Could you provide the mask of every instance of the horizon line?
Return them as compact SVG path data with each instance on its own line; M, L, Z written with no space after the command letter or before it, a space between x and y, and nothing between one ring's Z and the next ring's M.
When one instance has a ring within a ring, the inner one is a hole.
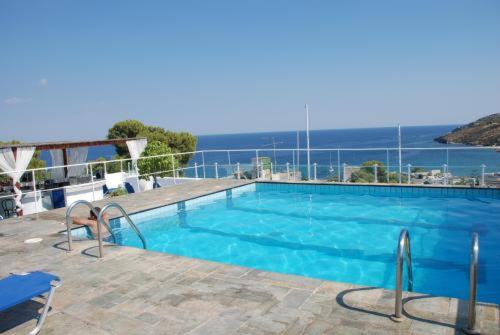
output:
M242 132L217 133L201 134L192 134L197 137L206 136L234 135L245 134L257 134L278 133L301 132L305 132L305 129L294 129L292 130L268 131L258 131L252 132L248 131ZM396 130L398 126L397 124L393 126L364 127L356 127L334 128L328 128L310 129L310 131L320 131L343 130L351 130L374 129L383 129L396 128ZM413 125L405 126L401 125L401 128L408 128L431 127L453 126L455 127L465 125L465 124L448 124L426 125Z

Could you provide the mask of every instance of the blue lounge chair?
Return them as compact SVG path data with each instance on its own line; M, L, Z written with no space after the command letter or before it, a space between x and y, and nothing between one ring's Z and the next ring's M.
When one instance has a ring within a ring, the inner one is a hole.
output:
M38 334L44 322L50 307L52 299L54 295L55 289L61 285L60 279L56 276L44 272L34 271L34 272L22 274L13 274L5 278L0 280L0 312L6 310L19 304L30 300L35 297L45 294L47 294L45 306L39 318L35 328L28 334L33 335Z
M125 188L129 194L135 193L134 189L130 183L129 182L125 182L124 184Z

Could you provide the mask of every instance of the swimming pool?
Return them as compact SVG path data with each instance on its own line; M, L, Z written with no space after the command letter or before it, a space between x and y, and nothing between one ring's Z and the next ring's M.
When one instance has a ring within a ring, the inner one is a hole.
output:
M321 185L274 183L256 183L191 200L131 215L147 240L148 249L173 254L244 266L257 269L370 286L393 289L395 280L395 251L400 230L404 228L410 231L414 277L414 291L433 295L468 298L468 275L471 234L478 231L480 244L478 287L478 301L500 303L500 190L459 189L441 188ZM140 240L121 218L112 222L119 244L140 247Z

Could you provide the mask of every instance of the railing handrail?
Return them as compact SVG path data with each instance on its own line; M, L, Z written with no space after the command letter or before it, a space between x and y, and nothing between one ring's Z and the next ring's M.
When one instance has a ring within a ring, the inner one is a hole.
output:
M477 274L479 251L479 240L478 233L474 232L472 235L470 258L469 288L468 320L467 328L463 329L465 333L470 334L479 334L479 332L476 328L476 307L477 285Z
M163 157L188 155L201 153L232 152L253 152L258 151L295 152L297 151L304 152L308 150L305 148L278 148L274 149L252 148L247 149L213 149L199 150L187 152L163 154L143 157L139 157L137 160L157 158ZM123 158L119 159L115 159L102 161L97 161L55 166L37 168L22 170L0 171L0 175L14 172L19 173L45 171L56 169L75 167L84 167L90 165L98 165L121 162L132 161L132 158ZM401 150L405 151L412 150L419 150L423 151L430 150L496 150L500 148L496 146L472 146L468 147L460 146L455 147L402 147ZM349 151L398 151L400 149L396 147L380 147L376 148L310 148L310 151L324 152Z
M108 204L103 207L99 214L98 219L98 227L102 224L106 225L103 218L103 214L109 209L114 208L118 209L128 222L129 224L136 233L141 240L143 247L143 249L147 249L146 241L144 237L140 231L123 208L122 206L114 202ZM103 256L102 247L101 229L99 227L98 230L98 237L100 249L100 258L104 257Z
M399 322L403 320L402 309L402 300L403 282L403 256L406 256L407 269L408 277L408 282L407 291L413 291L413 283L412 264L410 242L410 237L409 233L406 229L402 229L400 234L398 242L397 252L396 271L396 286L395 309L395 313L393 317L395 321Z

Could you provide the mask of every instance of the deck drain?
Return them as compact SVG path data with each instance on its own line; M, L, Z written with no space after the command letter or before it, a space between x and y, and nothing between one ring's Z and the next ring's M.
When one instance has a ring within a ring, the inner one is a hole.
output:
M41 238L30 238L32 239L28 239L24 241L24 243L29 244L33 244L42 242L44 240Z

